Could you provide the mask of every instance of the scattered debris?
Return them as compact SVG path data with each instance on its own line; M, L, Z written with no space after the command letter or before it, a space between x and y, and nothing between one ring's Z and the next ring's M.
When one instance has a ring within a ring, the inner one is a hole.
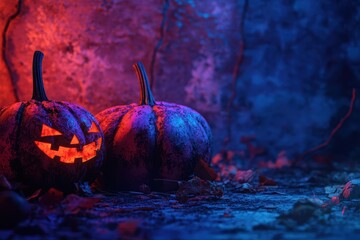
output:
M292 163L288 158L285 150L281 150L283 151L280 151L275 162L276 163L270 162L260 162L259 166L262 167L274 169L272 168L280 168L287 167L291 166Z
M317 198L309 198L307 199L302 199L296 202L291 210L287 213L280 215L278 219L281 223L290 228L294 228L298 225L303 225L308 223L312 220L317 220L321 218L328 210L328 208L324 208L323 206L324 202Z
M342 209L342 215L344 215L347 208L345 205Z
M84 182L82 183L76 183L75 185L76 193L82 196L85 196L90 197L94 195L88 182Z
M325 164L331 166L334 161L334 157L330 155L313 155L312 158L316 163L321 164Z
M134 220L130 220L128 221L119 223L118 228L118 230L121 236L125 236L130 237L134 236L138 232L139 228L138 230L139 225L139 221Z
M32 201L36 199L38 199L42 192L42 189L38 189L29 196L27 198L28 201Z
M144 184L141 184L139 187L139 191L145 194L150 194L151 193L151 189L148 185Z
M333 185L331 186L327 186L324 188L325 192L329 198L337 197L338 196L342 193L344 185Z
M212 181L216 179L217 179L217 174L214 169L209 166L204 160L200 159L200 160L196 166L194 170L195 175L200 178L205 180L209 180Z
M256 193L257 191L257 189L252 185L248 183L241 183L243 184L239 184L233 185L233 187L232 191L236 193Z
M354 179L348 182L347 182L343 189L342 193L340 196L341 199L351 200L356 199L360 199L360 179Z
M223 194L223 190L214 183L209 182L201 179L197 177L193 177L190 181L180 182L178 191L176 193L176 198L181 202L186 202L190 198L201 196L208 198L221 198Z
M100 198L96 197L81 197L77 195L73 194L70 194L65 197L65 198L61 203L61 204L64 209L64 213L67 214L76 214L82 210L84 210L89 209L94 207L94 205L100 201Z
M239 183L247 183L251 181L254 177L255 176L255 172L252 170L247 170L243 171L241 170L237 170L235 175L233 179L234 180Z
M217 166L221 169L220 170L217 180L226 181L228 180L240 183L244 183L249 182L254 178L255 172L252 170L241 170L236 167L236 166L221 164L220 164Z
M248 158L251 160L253 160L255 157L263 155L266 153L266 149L264 147L260 147L255 145L254 142L256 138L255 136L244 136L240 138L240 142L247 146Z
M234 217L232 213L231 209L227 208L228 209L225 209L223 216L225 218L230 218Z
M39 202L41 206L48 208L54 208L58 206L63 199L64 197L64 193L61 191L54 188L50 188L45 194L39 197Z
M273 179L271 179L266 177L262 175L260 175L259 178L259 185L262 186L277 186L276 180L275 182Z

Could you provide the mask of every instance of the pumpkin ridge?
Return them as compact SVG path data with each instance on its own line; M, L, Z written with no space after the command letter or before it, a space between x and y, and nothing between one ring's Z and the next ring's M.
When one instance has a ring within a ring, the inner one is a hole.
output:
M208 154L209 154L209 158L208 160L204 159L202 159L206 162L210 163L211 159L212 150L211 152L212 146L212 135L210 127L206 121L204 117L195 111L191 109L190 109L192 113L191 113L192 115L202 127L206 136L211 140L209 142L208 140L207 147L209 151Z
M194 151L196 144L196 142L193 135L191 131L191 130L195 129L189 123L189 121L183 119L189 117L184 110L184 108L179 106L174 107L172 108L177 109L177 110L172 110L181 118L182 118L185 125L184 126L184 130L188 138L187 138L190 143L191 152L192 158L191 160L193 160L197 158L192 155L197 151ZM195 167L197 163L198 162L194 163L194 161L184 161L184 166L190 166L191 172L193 172ZM185 179L188 178L191 173L188 173L188 175L185 171L183 176L180 176ZM185 141L185 148L189 147L189 143L188 145ZM181 109L181 112L179 112L178 109Z
M159 138L160 134L160 129L158 128L159 120L159 111L161 107L162 109L162 105L157 105L153 107L152 107L155 117L155 123L154 121L155 127L155 141L156 145L154 153L153 164L153 168L151 174L152 180L160 175L161 165L161 156L160 145L161 147L163 143L162 139L161 142Z
M119 117L117 121L116 120L116 125L114 126L116 126L111 136L108 140L110 143L113 143L115 138L116 134L118 131L120 127L120 124L124 117L130 110L134 108L134 106L129 105L129 107L123 115ZM113 155L113 144L110 144L110 146L107 146L108 151L110 156ZM106 160L104 163L105 164ZM109 157L108 155L107 157Z
M192 136L196 133L191 134L191 130L195 128L191 125L190 125L189 121L184 121L184 122L186 126L186 130L188 134L189 138L188 138L190 143L191 149L191 151L193 154L197 153L197 152L195 147L197 146L197 142L195 138ZM186 114L185 115L186 110L182 109L183 112L181 113L183 114L187 117L185 118L192 118L192 115L188 113ZM192 168L192 172L193 171L196 165L195 164L190 168ZM197 154L196 154L194 158L195 159L199 158L198 157ZM191 164L194 161L190 161Z
M210 138L212 138L212 135L210 127L205 119L201 114L194 110L185 106L184 106L189 112L197 121L203 128L206 134Z
M25 103L26 105L26 110L24 110L22 117L22 118L26 118L27 114L28 115L31 117L31 114L28 114L28 108L32 106L36 106L38 108L43 110L46 116L48 116L48 111L44 105L43 107L43 101L39 102L41 101L31 99L31 100ZM19 158L19 162L18 163L20 167L16 170L21 173L21 175L19 175L20 179L27 181L28 181L26 174L25 175L24 170L28 171L27 169L33 165L36 160L32 160L32 162L27 162L29 161L24 162L23 160ZM46 184L48 183L49 175L48 177L49 174L43 171L42 172L41 174L44 174L44 183ZM20 126L24 128L23 123L24 121L23 120ZM49 122L51 122L49 118L48 117L45 119ZM19 134L20 136L23 131L20 131ZM20 147L20 144L18 143L15 144ZM47 100L47 102L51 102L53 101Z
M68 105L65 103L61 101L58 102L55 103L60 105L69 111L69 112L73 117L73 118L77 120L75 121L78 125L81 130L83 136L85 140L84 145L85 143L86 145L86 139L85 139L87 134L87 131L86 133L82 127L81 128L80 124L78 124L82 122L80 117L78 115L80 114L76 114L74 110ZM87 119L91 122L95 121L93 120L95 119L89 119L91 120ZM81 113L81 115L86 115L82 113Z
M96 114L95 117L98 121L101 126L102 124L102 123L110 118L109 116L111 116L118 113L118 112L122 110L119 110L123 108L126 109L130 109L132 107L137 106L137 104L128 104L130 105L118 106L114 106L104 110ZM115 109L116 109L116 111L112 110Z
M29 102L23 103L25 102L21 102L21 104L16 114L15 121L15 127L12 134L16 135L15 136L15 142L14 151L15 155L10 163L10 165L13 169L16 179L18 176L21 180L22 179L24 174L23 171L24 170L21 166L21 161L19 155L19 145L20 133L21 133L20 129L22 124L23 117L27 106L29 106Z
M67 110L70 114L76 121L75 122L77 125L78 126L77 129L81 129L81 131L78 131L82 133L82 134L81 138L82 137L85 139L86 133L84 131L81 127L79 123L81 123L81 118L79 118L75 112L66 104L60 101L58 102L53 102L54 104L55 109L57 104L58 105L59 105ZM77 136L78 138L81 136ZM85 140L83 140L85 141L87 140ZM79 140L80 142L80 139ZM84 143L85 145L85 142Z
M160 159L159 148L157 143L157 139L159 134L157 127L157 122L158 118L153 106L151 108L152 111L151 112L153 116L151 119L153 119L153 122L149 123L154 125L155 134L154 139L155 144L155 148L153 152L153 156L151 159L151 165L150 170L151 170L149 174L150 176L150 181L154 181L152 180L156 177L155 176L154 166L156 166L155 161L158 159Z
M51 122L51 127L53 124L48 116L50 114L50 110L44 105L43 101L41 102L35 101L37 102L32 103L36 105L37 105L37 106L42 108L46 114L46 115L42 117L43 119L46 118L46 119L50 124ZM52 101L45 101L48 102L54 102Z
M180 127L182 129L177 131L180 133L184 136L186 136L185 139L192 139L190 131L192 129L188 126L190 126L185 119L187 118L184 113L182 107L181 109L180 105L177 105L173 106L167 106L166 109L164 118L164 122L169 122L171 118L175 119L177 118L181 119L182 123ZM177 155L178 153L184 157L184 155L186 160L189 157L185 155L185 153L190 144L186 141L182 141L179 143L179 148L173 148L176 150L170 153ZM191 164L192 161L187 161L183 159L179 160L182 161L182 166L186 169L188 168L187 164ZM171 169L172 160L164 159L168 168ZM187 173L183 172L182 174L184 174L179 178L184 178L189 177ZM191 149L189 150L193 150L193 145L190 141ZM172 134L165 134L168 136L174 134L171 132ZM165 126L164 129L165 131Z
M98 120L100 127L102 124L106 119L106 117L104 117L100 119L98 119L98 113L95 118ZM101 113L101 112L100 111L100 113Z
M152 106L144 105L141 106L137 106L131 109L124 114L122 120L119 124L119 127L115 134L115 139L112 141L114 146L118 140L123 142L130 143L134 148L127 150L133 151L133 150L139 154L145 153L145 155L141 157L135 157L131 154L120 154L121 158L126 161L131 161L130 165L133 167L135 166L140 167L143 163L147 169L150 169L152 165L152 160L154 153L154 148L150 148L152 144L156 145L155 142L156 140L155 135L156 127L151 123L156 120L151 107ZM145 114L145 112L150 121L145 121L141 116ZM134 135L128 140L130 141L125 140L129 135L127 134ZM143 134L147 136L145 139ZM118 155L119 151L115 154Z
M32 104L35 104L43 109L43 111L47 114L41 118L44 119L45 117L48 122L49 124L50 122L52 127L52 123L48 116L49 112L48 108L46 106L45 107L43 102L39 102L37 101ZM51 101L46 101L49 102L53 102Z
M192 119L192 120L197 123L194 125L198 125L198 131L200 131L202 132L198 134L201 135L200 139L203 139L211 137L212 136L208 136L208 133L201 122L197 117L200 114L196 114L196 112L192 111L187 111L190 109L185 108L187 112L187 117ZM197 142L199 141L195 141L193 145L192 143L193 151L195 154L196 152L198 156L196 157L201 157L201 154L199 154L199 148L197 147L199 143ZM202 159L206 162L208 162L210 159L211 152L209 150L209 159ZM207 149L208 149L211 147L207 144L205 144ZM194 128L190 126L188 122L185 123L191 127L189 128ZM202 144L204 144L203 142ZM196 151L197 149L198 151Z
M1 117L3 113L4 113L7 108L5 107L1 107L0 110L0 117Z

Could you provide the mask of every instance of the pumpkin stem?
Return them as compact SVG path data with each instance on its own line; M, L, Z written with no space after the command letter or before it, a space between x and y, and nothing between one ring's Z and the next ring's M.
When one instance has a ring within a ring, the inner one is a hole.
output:
M44 55L41 51L35 51L33 58L33 94L32 98L33 100L42 101L48 101L48 99L45 92L44 87L42 75L42 62Z
M140 89L140 100L139 105L145 105L154 106L156 103L151 91L150 86L148 79L148 77L144 66L141 62L138 62L132 66L134 67L139 81Z

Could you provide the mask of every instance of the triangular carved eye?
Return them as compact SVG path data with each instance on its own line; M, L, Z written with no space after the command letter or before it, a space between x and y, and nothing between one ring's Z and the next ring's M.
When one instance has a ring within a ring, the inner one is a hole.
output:
M42 126L41 137L54 136L63 135L62 133L44 124Z
M93 121L92 124L88 132L91 133L98 133L99 131L99 130L95 123Z
M71 144L79 144L79 139L75 136L77 135L74 135L70 143Z

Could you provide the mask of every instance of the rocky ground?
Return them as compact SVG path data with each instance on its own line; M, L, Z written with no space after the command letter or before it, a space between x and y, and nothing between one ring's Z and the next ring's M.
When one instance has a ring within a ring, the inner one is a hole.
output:
M83 187L80 193L66 195L52 188L45 193L36 193L28 198L32 208L31 217L10 230L0 230L0 239L45 238L79 239L235 239L353 239L360 233L360 179L360 167L350 164L332 164L332 168L314 167L310 170L303 167L264 168L256 170L242 171L236 169L235 174L222 175L221 181L208 182L195 177L191 180L180 184L180 189L174 193L162 193L152 192L144 186L141 192L111 193L95 189L90 190ZM9 217L1 215L2 219Z

